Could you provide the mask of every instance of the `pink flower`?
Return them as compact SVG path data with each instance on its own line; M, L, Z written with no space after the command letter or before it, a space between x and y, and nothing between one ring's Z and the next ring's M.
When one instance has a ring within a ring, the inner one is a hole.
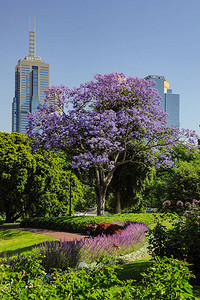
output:
M163 206L170 206L171 205L171 201L167 200L164 202L163 201Z
M179 206L183 206L183 202L181 201L177 201L176 205Z
M185 205L186 207L190 207L191 205L191 203L190 202L186 202Z
M197 204L199 201L195 199L193 199L193 203Z
M192 203L193 207L194 206L198 205L198 200L194 199Z
M187 225L183 224L182 223L181 228L183 228Z

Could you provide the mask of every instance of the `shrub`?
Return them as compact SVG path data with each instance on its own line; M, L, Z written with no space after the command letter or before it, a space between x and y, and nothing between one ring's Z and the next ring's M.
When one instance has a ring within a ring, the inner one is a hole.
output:
M163 257L163 258L156 257L152 265L146 272L142 274L143 278L141 286L138 290L134 292L136 297L136 295L142 297L135 299L140 299L163 300L188 299L190 300L195 299L192 292L192 287L189 283L190 278L194 276L190 272L188 268L188 263L180 261L176 259Z
M45 273L41 264L41 256L33 252L33 256L22 256L8 261L2 260L0 263L0 295L1 299L67 299L71 300L76 299L97 299L101 300L110 299L134 299L169 300L194 299L192 292L192 287L188 282L192 276L188 269L188 264L171 258L169 259L165 257L163 259L156 257L151 266L145 273L141 282L139 282L137 286L133 280L125 281L120 281L117 277L115 271L115 267L103 264L103 268L91 270L84 269L76 271L70 270L62 271L55 269L50 273Z
M127 299L131 299L168 300L180 300L187 299L191 300L196 298L193 295L192 287L189 282L190 278L194 276L190 272L188 268L188 264L184 262L171 258L163 258L155 257L150 268L147 269L146 273L142 273L143 279L137 284L132 280L127 281L123 282L123 286L120 290L115 289L112 294L113 299L120 299L122 300Z
M77 271L68 270L64 272L61 272L55 269L52 274L41 273L42 267L39 263L38 257L36 254L35 256L26 258L26 262L32 265L32 272L24 266L24 261L18 259L17 264L6 264L5 262L0 264L0 295L1 299L67 299L71 300L76 299L108 299L106 295L108 295L107 289L114 284L122 285L121 284L116 275L113 267L105 266L103 269L93 270L89 272L85 269Z
M58 230L72 232L84 232L85 226L89 224L94 224L92 223L98 224L104 222L110 223L114 223L123 222L129 220L133 222L143 223L149 225L154 223L154 217L152 214L140 213L137 214L131 213L129 214L118 214L98 216L73 216L53 217L35 218L29 219L25 219L20 223L20 227L35 228L42 228Z
M108 235L118 234L121 233L124 228L122 225L115 224L109 223L103 222L105 223L102 223L98 224L94 233L95 235L99 235L103 234Z

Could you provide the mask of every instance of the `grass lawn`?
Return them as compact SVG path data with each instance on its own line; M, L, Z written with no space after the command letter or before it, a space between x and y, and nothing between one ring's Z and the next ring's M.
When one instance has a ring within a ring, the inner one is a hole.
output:
M45 241L52 240L57 240L53 238L48 236L25 231L17 230L4 229L0 229L0 253L1 253L6 250L7 251L12 255L18 253L18 249L20 249L20 252L30 251L35 245L36 244L40 244Z

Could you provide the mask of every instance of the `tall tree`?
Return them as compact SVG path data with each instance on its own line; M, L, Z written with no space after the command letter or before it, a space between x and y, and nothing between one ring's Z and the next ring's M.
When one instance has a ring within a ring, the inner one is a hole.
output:
M171 147L176 143L180 142L180 130L167 127L166 113L158 106L159 102L159 98L157 90L152 87L150 82L143 79L130 77L125 78L125 74L113 73L106 75L96 75L95 80L83 84L78 88L70 89L64 86L56 87L52 87L47 90L46 104L39 107L38 112L29 115L29 123L28 134L29 138L33 139L34 148L39 144L46 148L52 147L56 150L62 150L71 156L72 164L72 168L76 169L82 182L95 187L98 201L97 213L100 215L104 213L106 193L116 168L127 163L137 163L137 158L141 155L145 156L147 161L154 161L158 168L160 165L171 166ZM192 143L197 138L194 132L182 132ZM127 149L130 144L132 148L132 153L131 157L127 156ZM55 101L55 105L47 105L47 103L52 97ZM162 154L158 154L160 149L162 149ZM63 111L66 105L65 114Z
M28 176L29 172L34 172L36 168L36 163L30 151L27 150L26 136L16 133L11 134L7 133L0 133L0 212L6 214L6 222L10 222L14 221L19 217L20 217L23 210L23 202L21 198L28 180Z
M19 133L0 133L0 213L5 214L6 216L6 222L12 222L20 217L29 216L43 216L47 214L56 216L60 213L67 213L69 210L69 186L72 185L71 197L73 198L72 207L83 196L82 186L75 175L68 171L63 170L62 161L58 155L49 151L45 153L45 156L39 153L32 153L26 136Z

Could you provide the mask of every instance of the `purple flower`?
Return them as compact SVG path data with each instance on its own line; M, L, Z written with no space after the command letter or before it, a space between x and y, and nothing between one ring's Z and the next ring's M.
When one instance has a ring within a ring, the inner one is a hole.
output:
M177 201L176 205L179 206L183 206L183 202L179 200L180 201Z
M191 205L191 203L190 202L186 202L185 205L186 207L190 207Z

